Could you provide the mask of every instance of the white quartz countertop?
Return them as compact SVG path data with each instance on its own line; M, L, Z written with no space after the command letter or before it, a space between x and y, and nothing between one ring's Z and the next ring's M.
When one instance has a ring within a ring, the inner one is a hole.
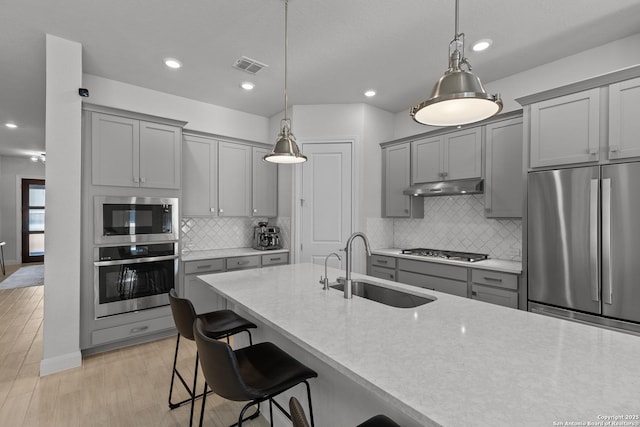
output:
M404 254L401 253L402 249L394 248L384 248L372 250L373 254L383 255L429 262L448 264L497 271L518 274L522 274L522 263L514 261L497 259L489 259L480 261L472 262L452 260Z
M180 257L181 261L194 261L208 259L225 258L241 256L261 255L265 254L284 253L288 253L289 249L262 250L258 250L251 248L225 248L227 249L208 250L186 251Z
M490 304L375 278L369 278L388 287L437 297L436 301L416 308L404 309L391 307L358 297L346 301L338 290L323 291L318 281L324 267L312 264L291 265L198 276L237 306L297 344L354 381L380 395L424 426L552 426L567 422L599 422L605 417L640 414L640 337ZM329 269L329 278L333 281L344 271Z

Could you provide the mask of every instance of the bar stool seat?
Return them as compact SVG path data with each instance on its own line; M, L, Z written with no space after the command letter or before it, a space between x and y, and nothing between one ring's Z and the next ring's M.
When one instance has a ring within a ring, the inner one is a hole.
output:
M195 320L199 318L203 326L203 332L208 337L215 340L225 338L229 341L229 337L241 332L248 332L250 344L252 344L252 338L249 330L258 326L230 310L220 310L197 315L191 302L187 299L178 297L174 289L169 291L169 300L175 324L178 331L175 350L168 403L171 410L189 402L191 403L189 427L192 425L195 399L204 395L196 392L199 361L199 355L196 351L193 384L191 388L187 383L176 367L180 341L181 336L192 341L194 340L193 327ZM189 398L176 403L171 400L174 387L174 382L176 375L189 394Z
M307 379L318 377L317 373L304 365L272 343L266 342L235 350L224 342L211 339L205 335L203 319L197 319L194 325L194 335L200 358L201 367L206 380L200 418L200 427L203 423L207 387L211 386L216 394L228 400L248 402L241 411L236 425L241 426L244 421L254 418L259 414L259 410L247 418L244 417L245 412L252 406L268 400L270 409L270 422L273 427L272 405L274 405L290 419L289 413L273 399L279 394L301 383L305 383L312 426L313 416L310 389Z

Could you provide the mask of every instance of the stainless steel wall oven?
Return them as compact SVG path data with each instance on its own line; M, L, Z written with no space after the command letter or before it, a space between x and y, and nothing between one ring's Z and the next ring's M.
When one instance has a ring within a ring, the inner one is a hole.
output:
M95 244L121 244L137 242L156 242L177 241L179 236L178 223L178 198L129 197L98 196L94 198L94 216Z
M95 317L97 318L162 306L168 304L168 293L170 289L175 287L177 281L178 263L177 243L173 242L148 244L133 244L118 246L94 247L94 277Z

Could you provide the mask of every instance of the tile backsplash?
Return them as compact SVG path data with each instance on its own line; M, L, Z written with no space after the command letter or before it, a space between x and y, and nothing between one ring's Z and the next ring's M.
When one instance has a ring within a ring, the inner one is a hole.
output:
M290 224L290 218L286 217L270 218L254 218L232 217L206 218L187 217L182 219L181 228L182 249L187 251L198 250L206 250L230 248L251 247L253 243L253 229L261 221L269 221L269 225L276 225L280 227L282 246L289 248Z
M521 261L522 245L522 219L491 219L485 217L484 206L484 195L460 195L424 198L424 219L401 219L367 218L365 230L373 248L415 248L419 247L470 252L487 253L492 258Z

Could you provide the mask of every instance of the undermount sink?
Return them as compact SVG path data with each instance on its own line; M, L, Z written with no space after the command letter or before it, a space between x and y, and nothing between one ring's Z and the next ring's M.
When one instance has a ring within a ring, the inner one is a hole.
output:
M434 301L436 299L416 295L388 288L366 281L356 281L355 279L352 283L352 293L357 296L381 303L390 306L401 308L414 308ZM344 291L344 283L339 283L330 286L331 288Z

